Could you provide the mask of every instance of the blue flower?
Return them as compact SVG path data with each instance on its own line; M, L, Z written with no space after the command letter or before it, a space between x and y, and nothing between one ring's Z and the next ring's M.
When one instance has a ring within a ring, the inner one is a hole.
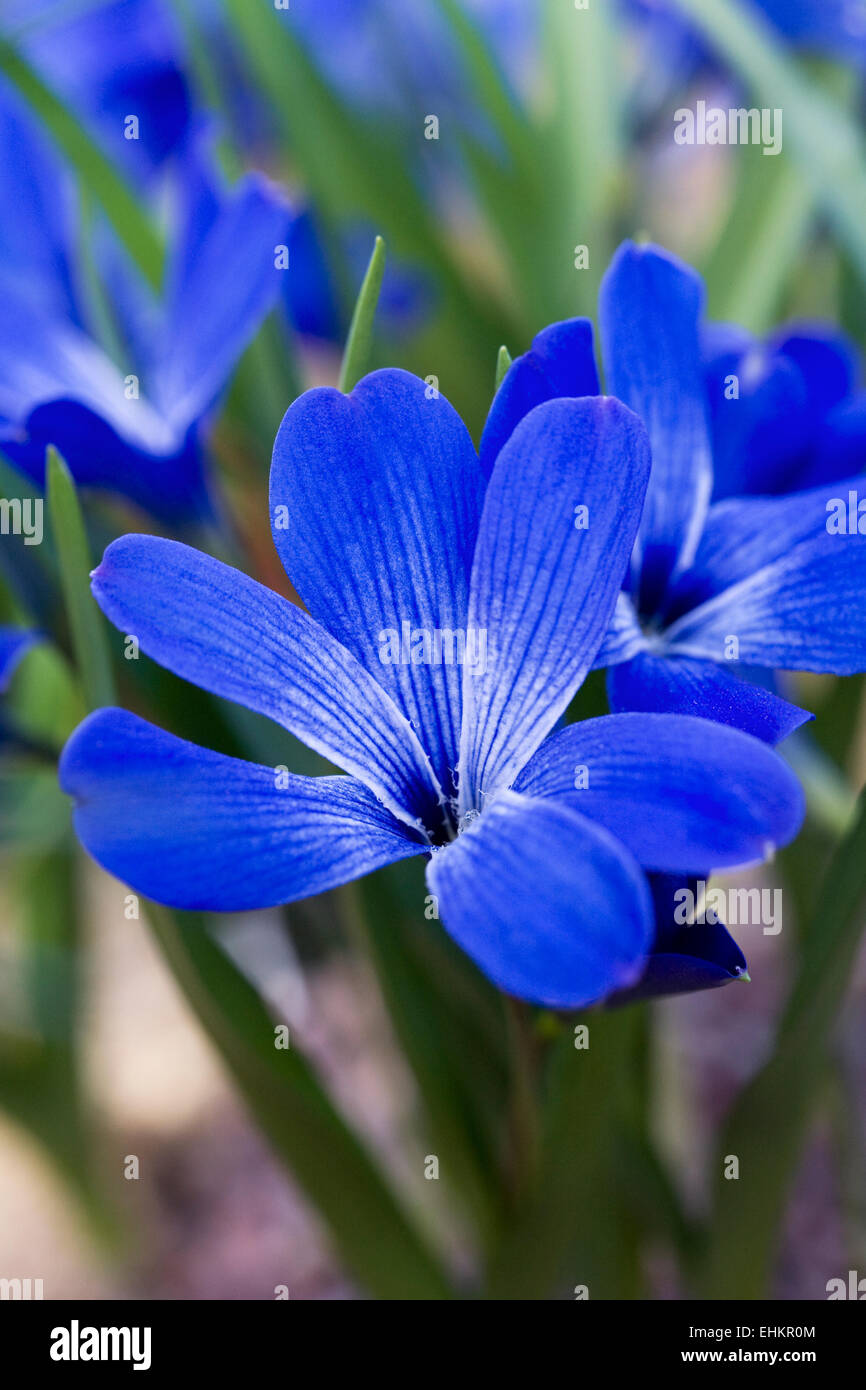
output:
M77 289L82 277L75 253L74 208L63 171L16 98L0 86L0 134L11 157L0 166L0 193L8 213L0 230L4 311L0 335L0 448L14 464L42 485L46 444L54 443L65 456L78 483L121 493L157 517L179 523L208 513L209 505L201 450L209 413L245 347L282 289L274 251L286 242L292 215L282 194L260 175L248 174L227 192L210 171L201 142L193 142L176 169L177 224L161 303L156 303L108 236L100 248L101 265L118 318L116 360L98 339L94 314Z
M855 345L831 325L791 324L761 342L739 326L713 324L704 329L703 344L714 462L714 500L743 494L776 495L847 479L861 471L866 454L866 391L858 389L859 361ZM736 398L731 398L730 382L736 381Z
M701 349L702 285L693 271L659 248L623 244L606 273L600 295L600 324L607 389L645 420L652 448L652 473L629 573L597 665L610 667L607 690L613 710L667 710L700 715L733 725L773 743L786 736L811 716L734 672L807 670L845 675L866 671L866 628L861 620L866 593L866 537L857 532L835 535L829 522L833 503L849 493L844 481L785 496L733 498L712 503L713 459ZM488 472L524 412L544 400L598 392L590 322L574 319L543 330L529 352L515 361L494 400L482 439L481 460ZM786 430L783 408L777 428Z
M554 400L530 412L515 428L487 485L468 432L448 402L415 376L389 369L367 376L348 397L328 388L307 392L290 407L276 440L270 480L274 541L307 613L241 573L177 541L130 534L111 544L93 578L93 594L114 625L137 636L142 651L186 680L274 719L348 775L311 778L222 756L180 740L121 709L96 711L75 732L61 758L61 785L76 800L75 826L83 844L104 867L152 898L183 908L242 911L322 892L405 856L428 856L427 882L447 930L502 990L552 1006L577 1006L634 983L645 967L656 920L644 870L694 874L760 859L795 833L804 811L799 785L774 752L746 734L691 717L626 713L553 730L588 671L610 620L639 523L649 468L646 432L630 410L611 399ZM577 503L590 509L590 527L574 526Z
M134 181L149 181L171 155L181 148L191 133L194 105L185 72L187 62L182 31L171 5L161 0L105 0L101 3L70 7L53 0L13 0L4 7L3 34L16 40L39 74L80 116L106 152ZM127 117L135 115L138 125L134 139L126 138Z

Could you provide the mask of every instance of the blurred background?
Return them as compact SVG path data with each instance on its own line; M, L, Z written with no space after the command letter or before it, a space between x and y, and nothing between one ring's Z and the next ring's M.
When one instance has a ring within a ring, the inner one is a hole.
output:
M858 0L297 0L0 0L0 279L7 309L0 333L0 489L6 497L41 497L45 442L59 445L82 492L91 554L127 529L176 535L230 560L291 597L266 525L269 454L280 417L301 388L338 381L345 336L376 235L388 253L369 366L400 365L435 383L463 415L477 440L491 399L500 346L516 357L548 322L595 311L599 279L623 237L651 238L685 259L705 276L709 319L739 324L760 339L790 320L834 326L851 345L851 472L861 469L861 353L866 345L866 166L861 155L866 6ZM43 1279L44 1297L208 1299L354 1299L370 1292L330 1232L341 1202L331 1193L324 1223L312 1164L292 1157L301 1117L284 1144L249 1108L175 968L180 937L77 851L53 766L58 749L87 708L58 587L57 545L28 546L5 530L0 539L0 624L16 635L0 668L0 1277ZM866 777L863 679L801 676L791 696L819 716L790 756L808 784L810 815L799 841L743 886L782 887L785 930L735 929L752 981L610 1015L605 1025L640 1078L653 1158L615 1163L601 1143L579 1190L625 1215L598 1235L599 1287L614 1297L685 1298L702 1222L722 1237L714 1291L736 1296L750 1263L760 1271L746 1296L824 1299L828 1280L866 1269L866 962L853 921L843 975L806 1016L822 1055L802 1109L738 1111L778 1206L751 1239L715 1191L730 1109L776 1054L781 1014L824 916L822 878ZM477 1174L458 1191L425 1177L425 1156L461 1146L444 1098L471 1074L498 1086L496 1043L451 1029L451 1002L414 1021L408 982L429 967L446 983L455 961L423 914L424 894L411 866L289 909L205 923L208 938L288 1029L333 1101L455 1270L472 1274L480 1236L465 1216ZM210 747L307 772L318 766L293 739L153 667L116 661L121 702ZM675 111L696 105L782 108L783 150L675 143ZM247 282L239 218L245 199L287 257L284 276ZM107 371L154 394L148 419L105 404ZM104 433L85 433L59 409L72 399L104 421ZM549 1279L551 1295L567 1296L581 1263L566 1257ZM570 1174L589 1139L566 1132L559 1162ZM165 363L203 385L200 396L158 379ZM773 1094L797 1087L804 1073L782 1059ZM426 1058L406 1044L408 1033L434 1029ZM604 688L590 680L579 714L598 709ZM207 248L197 282L187 262L195 246ZM572 1021L545 1020L553 1038L572 1034Z

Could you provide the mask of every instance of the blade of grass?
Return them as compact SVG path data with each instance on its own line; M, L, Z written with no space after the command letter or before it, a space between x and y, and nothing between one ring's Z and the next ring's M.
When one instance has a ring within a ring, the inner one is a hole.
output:
M105 622L91 593L89 579L92 562L82 515L74 483L65 462L55 448L48 446L46 462L47 494L50 520L58 557L61 582L76 662L89 710L116 703Z
M339 380L339 390L348 394L366 371L369 360L373 334L373 326L384 274L386 255L385 243L382 237L377 236L354 309L343 356Z

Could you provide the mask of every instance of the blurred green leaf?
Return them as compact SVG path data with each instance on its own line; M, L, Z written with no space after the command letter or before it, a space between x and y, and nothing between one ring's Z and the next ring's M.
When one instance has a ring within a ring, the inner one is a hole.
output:
M69 804L58 787L56 769L4 765L0 770L0 848L5 855L49 849L59 844L69 832Z
M427 1131L439 1159L441 1176L461 1194L484 1241L489 1240L500 1217L500 1188L507 1084L505 1022L501 996L451 942L439 921L423 917L425 887L414 863L406 861L367 877L356 888L363 909L357 921L376 970L388 1012L403 1053L414 1073L426 1113Z
M780 1023L771 1056L736 1099L723 1130L715 1161L715 1198L709 1245L700 1288L705 1297L765 1299L782 1217L827 1062L827 1047L844 999L866 923L866 794L861 794L856 821L836 851L825 876L812 921L804 935L795 981ZM736 1180L723 1177L727 1155L739 1158L739 1176Z
M766 333L778 318L780 305L792 270L803 249L814 217L814 198L798 166L783 154L767 162L759 148L748 146L740 151L738 188L732 211L703 270L707 286L709 315L716 320L740 323L756 334Z
M785 146L841 240L845 243L861 278L866 278L866 147L859 127L841 104L819 88L785 52L767 25L739 0L678 0L679 7L693 20L706 39L748 85L757 100L769 108L783 111L782 135Z
M349 393L368 369L375 317L385 268L386 256L385 242L382 237L377 236L357 299L348 333L340 371L339 388L343 393Z
M92 709L116 703L105 623L91 592L89 578L92 563L82 515L72 477L63 459L53 447L48 446L46 463L48 508L59 561L61 582L77 665L88 707Z
M576 1286L587 1285L590 1298L634 1299L640 1292L638 1253L640 1226L619 1188L622 1176L622 1147L634 1121L632 1087L637 1066L636 1045L640 1028L640 1011L634 1008L607 1013L594 1013L570 1019L568 1029L551 1053L545 1076L540 1158L535 1181L524 1205L516 1213L489 1268L484 1297L499 1300L570 1298ZM589 1048L576 1049L573 1028L588 1025Z
M300 1182L332 1232L348 1267L372 1296L390 1300L447 1299L454 1295L447 1277L422 1240L366 1150L340 1116L292 1038L289 1049L276 1048L274 1022L256 992L209 935L202 918L149 904L147 910L157 939L177 981L236 1082L244 1100L277 1153Z
M99 202L117 234L153 287L158 289L161 283L163 254L159 237L151 225L148 215L109 159L105 156L74 115L41 79L11 42L0 38L0 69L21 93L50 134L92 196Z
M37 1137L78 1196L97 1233L110 1239L115 1233L115 1217L107 1208L93 1163L94 1120L85 1102L78 1056L80 989L79 940L80 931L74 851L68 843L46 854L26 855L16 873L17 901L21 908L20 969L18 973L24 1018L16 1019L0 1014L0 1106Z

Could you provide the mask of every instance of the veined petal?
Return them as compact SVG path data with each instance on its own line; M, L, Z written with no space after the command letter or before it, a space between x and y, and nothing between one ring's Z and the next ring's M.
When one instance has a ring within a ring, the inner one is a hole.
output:
M643 867L656 871L693 873L763 861L771 850L792 840L800 827L806 807L799 782L781 758L762 742L734 728L685 715L628 713L603 716L568 726L543 743L515 783L515 791L534 797L555 798L600 824L625 845Z
M693 715L737 728L770 744L779 743L814 716L763 687L740 678L716 662L662 653L644 652L610 669L607 678L608 699L612 711L662 712Z
M637 418L616 400L598 397L547 402L533 410L517 427L499 457L488 488L472 574L469 628L486 634L487 662L483 672L464 672L464 723L461 744L459 787L461 809L466 810L511 781L561 715L591 666L613 613L640 516L649 465L646 433Z
M81 843L104 868L135 889L160 902L184 909L235 911L272 906L326 891L403 857L424 852L425 846L391 815L365 786L352 777L300 777L218 754L172 736L124 710L109 708L92 713L69 739L60 762L60 787L75 800L74 825Z
M859 484L866 499L864 479L855 477L784 496L730 498L711 506L693 565L672 591L668 604L671 615L676 617L767 566L788 557L802 542L826 536L829 515L838 509L832 501L841 502L847 532L850 491L857 492ZM866 537L860 537L855 525L855 534L845 537L852 545L866 547Z
M821 671L844 675L866 671L866 625L862 619L866 594L866 538L857 534L824 534L798 544L789 552L680 617L666 632L670 652L724 661L732 639L736 638L738 659L748 664L772 669Z
M646 647L647 643L631 598L622 590L617 597L614 613L594 663L594 669L601 669L623 662L628 662Z
M594 353L592 323L589 319L577 318L549 325L534 337L531 349L513 361L494 398L483 432L479 453L484 474L489 478L499 453L516 426L531 409L547 400L563 397L578 397L598 395L600 390Z
M409 718L430 758L440 785L449 792L457 759L461 703L460 641L469 647L472 635L467 630L469 576L485 486L469 432L448 402L406 371L382 370L364 378L349 396L327 387L307 392L288 410L276 438L271 475L271 510L275 544L288 573L313 616L367 668Z
M426 757L404 716L352 655L296 606L244 574L179 542L142 535L128 535L110 544L92 580L93 593L106 615L122 632L138 636L141 650L176 674L217 695L269 716L324 756L363 780L397 816L413 824L439 803Z
M444 927L495 983L509 994L551 1007L578 1008L634 981L640 973L652 934L653 916L647 881L630 855L607 831L557 801L538 800L503 792L452 844L434 852L426 870L430 891L437 896Z
M634 562L640 570L641 609L653 610L669 578L688 565L695 553L712 487L712 464L699 338L703 296L701 280L689 267L659 248L626 242L616 253L602 281L599 306L606 390L632 408L646 424L652 450L652 469Z

